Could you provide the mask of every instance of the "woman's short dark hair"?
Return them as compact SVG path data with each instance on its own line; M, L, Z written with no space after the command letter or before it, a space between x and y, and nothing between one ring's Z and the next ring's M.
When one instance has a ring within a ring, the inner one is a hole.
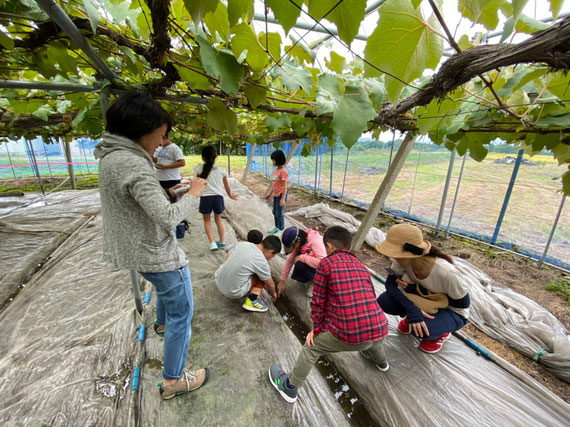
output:
M332 244L336 249L350 249L352 242L352 236L350 232L344 228L339 226L333 226L327 229L323 237L323 242Z
M138 141L141 137L154 131L165 124L167 125L167 133L170 131L174 123L169 114L146 92L133 90L121 95L109 108L106 113L106 121L107 119L106 131L110 133L128 138L134 141Z
M285 165L286 161L286 158L283 151L281 150L276 150L271 154L270 158L275 161L275 162L277 166L281 166Z

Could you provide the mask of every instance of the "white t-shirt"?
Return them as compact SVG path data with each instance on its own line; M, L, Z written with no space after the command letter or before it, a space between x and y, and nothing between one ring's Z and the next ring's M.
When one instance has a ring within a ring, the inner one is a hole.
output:
M163 164L168 165L184 159L183 153L180 147L173 143L172 143L167 146L158 147L154 154L158 164ZM179 180L181 179L180 168L170 168L168 169L157 169L157 177L159 181Z
M206 177L207 184L203 193L202 196L208 196L217 195L224 196L226 193L223 182L223 178L228 174L223 168L214 165L207 178ZM202 172L204 164L198 164L194 169L194 173L198 175Z
M216 284L221 293L228 298L233 299L238 299L244 297L249 291L251 287L251 278L253 274L257 275L261 281L267 280L272 276L268 262L260 249L252 243L248 242L242 242L237 244L230 250L228 259L221 265L215 273L215 278Z
M434 265L428 276L424 279L418 279L415 275L411 266L403 268L394 260L392 262L392 269L398 274L405 273L402 280L414 283L418 283L428 290L433 293L443 293L454 299L459 299L464 297L469 292L459 272L452 264L441 258L436 257ZM455 312L466 318L469 316L469 308L463 309L450 306L447 308Z

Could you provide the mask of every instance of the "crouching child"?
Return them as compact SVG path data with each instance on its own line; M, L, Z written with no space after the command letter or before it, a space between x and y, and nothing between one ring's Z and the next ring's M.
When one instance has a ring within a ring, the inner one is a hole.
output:
M359 351L365 357L369 359L382 371L387 371L389 367L383 346L383 341L389 331L386 317L376 302L375 292L370 276L370 272L350 250L352 236L346 229L336 226L328 229L323 238L327 255L319 264L315 274L313 296L311 304L311 313L314 329L307 335L305 343L291 373L287 375L278 365L271 365L269 369L269 380L287 402L294 403L297 399L298 391L304 384L306 378L319 357L327 354L346 351Z
M259 297L265 288L275 300L277 297L275 284L272 278L268 261L281 251L281 243L279 238L275 236L268 236L258 244L247 242L238 243L231 249L225 262L215 271L215 279L217 287L224 296L231 299L239 299L246 297L243 308L249 311L260 312L266 312L268 308Z

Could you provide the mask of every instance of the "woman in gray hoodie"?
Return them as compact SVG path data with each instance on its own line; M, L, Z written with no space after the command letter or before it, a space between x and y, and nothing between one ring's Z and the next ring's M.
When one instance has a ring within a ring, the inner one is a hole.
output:
M176 197L175 191L181 184L165 191L157 180L151 156L166 137L173 123L167 112L147 94L139 91L132 91L123 95L108 109L106 131L93 153L99 160L99 187L101 200L103 224L103 259L119 268L136 270L155 287L157 296L157 324L164 329L164 355L163 382L160 388L161 395L165 400L195 390L207 382L209 374L208 368L189 371L184 371L191 334L191 321L193 313L193 296L187 256L178 245L174 232L174 227L198 208L199 200L205 186L205 180L194 178L189 189L172 205L169 200Z

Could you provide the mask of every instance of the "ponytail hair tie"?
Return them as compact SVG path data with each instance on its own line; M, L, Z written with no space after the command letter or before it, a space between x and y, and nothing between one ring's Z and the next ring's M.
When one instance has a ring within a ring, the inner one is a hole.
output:
M425 254L423 249L419 247L409 243L405 243L403 246L404 251L406 251L418 256Z

